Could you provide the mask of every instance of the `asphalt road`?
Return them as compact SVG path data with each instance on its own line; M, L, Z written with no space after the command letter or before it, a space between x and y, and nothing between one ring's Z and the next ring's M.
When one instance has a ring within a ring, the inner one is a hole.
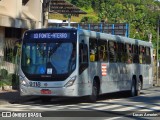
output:
M100 96L97 102L95 103L87 103L84 98L53 98L51 102L47 103L43 103L37 98L27 100L20 103L5 104L1 105L0 106L1 116L3 111L4 112L11 112L12 116L12 120L14 116L18 119L23 116L24 118L24 116L32 118L34 115L30 116L32 115L30 114L37 113L37 117L39 117L38 119L50 119L49 117L54 117L54 120L69 120L73 119L75 120L87 118L87 120L98 120L96 119L105 120L109 119L112 120L117 119L121 120L132 119L143 119L149 119L148 120L152 119L156 119L160 118L160 87L154 87L146 90L142 90L141 95L136 97L129 97L126 93L122 93L108 94ZM4 115L7 113L3 113Z

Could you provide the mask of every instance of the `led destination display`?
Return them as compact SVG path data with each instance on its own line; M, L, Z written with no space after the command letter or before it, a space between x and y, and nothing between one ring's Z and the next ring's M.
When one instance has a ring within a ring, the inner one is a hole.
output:
M70 33L33 33L32 35L31 33L31 38L34 39L69 39L70 37Z

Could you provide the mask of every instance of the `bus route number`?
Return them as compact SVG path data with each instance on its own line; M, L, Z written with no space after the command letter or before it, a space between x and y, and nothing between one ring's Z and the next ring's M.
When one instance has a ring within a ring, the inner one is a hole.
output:
M41 87L41 82L31 82L29 83L30 87Z

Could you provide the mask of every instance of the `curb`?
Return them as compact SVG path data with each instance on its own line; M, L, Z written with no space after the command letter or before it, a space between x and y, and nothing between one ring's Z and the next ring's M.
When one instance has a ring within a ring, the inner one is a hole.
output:
M9 104L10 103L2 100L0 100L0 101L0 106Z
M2 87L1 85L0 90L1 91L5 91L3 90L9 91L13 90L12 87L13 86L4 86Z

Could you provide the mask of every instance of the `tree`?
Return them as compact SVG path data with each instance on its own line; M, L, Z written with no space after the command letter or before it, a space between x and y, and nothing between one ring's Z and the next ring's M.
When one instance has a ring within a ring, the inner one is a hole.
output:
M156 45L156 33L157 17L160 13L160 2L153 0L82 0L67 0L69 1L73 4L78 6L79 7L87 9L93 9L95 13L96 13L99 19L99 21L103 19L107 19L107 22L110 23L129 23L130 25L130 37L133 38L137 39L148 40L148 34L151 33L152 33L152 40L155 45ZM92 16L91 18L88 14L88 17L84 17L83 20L87 19L92 20Z

